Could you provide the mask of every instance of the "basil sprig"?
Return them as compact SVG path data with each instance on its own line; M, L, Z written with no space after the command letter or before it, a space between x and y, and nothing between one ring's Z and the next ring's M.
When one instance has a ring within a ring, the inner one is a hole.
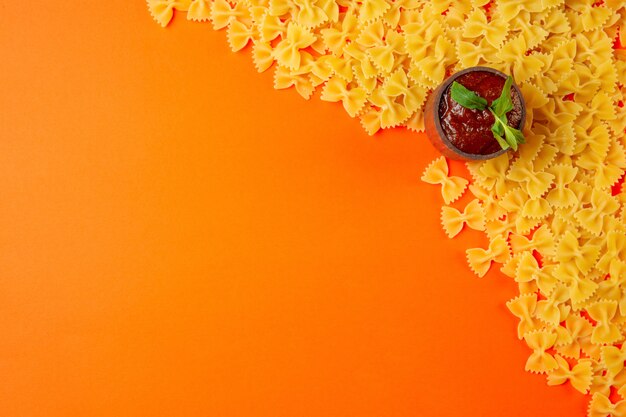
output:
M521 131L508 125L506 114L511 111L514 107L511 97L511 88L513 80L509 75L506 80L500 96L489 106L487 100L455 81L452 83L450 91L452 99L465 108L483 110L488 109L494 117L495 121L491 128L494 137L503 150L510 148L517 150L518 144L525 143L525 139Z
M488 103L487 100L481 97L458 82L454 81L452 85L450 90L452 98L458 103L464 107L471 109L475 109L484 110L487 106Z

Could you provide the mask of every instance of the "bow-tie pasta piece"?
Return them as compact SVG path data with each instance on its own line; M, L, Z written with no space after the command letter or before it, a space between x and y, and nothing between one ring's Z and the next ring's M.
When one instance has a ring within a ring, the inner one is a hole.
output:
M524 254L520 253L513 255L504 263L500 269L502 273L509 277L514 278L517 276L517 272L521 261ZM497 233L494 237L499 235ZM533 292L535 291L530 291Z
M398 126L405 122L410 116L410 114L404 105L396 101L396 97L385 94L383 85L374 90L369 98L370 103L380 109L378 112L379 123L382 128ZM455 177L459 181L463 180L465 183L464 189L468 181L459 177Z
M609 273L612 265L615 265L615 269L616 273L620 269L618 263L626 261L626 234L624 231L616 230L611 230L605 234L605 242L604 251L597 264L597 268L606 273Z
M550 205L557 208L566 208L575 205L578 201L575 193L567 187L574 181L578 172L578 168L568 164L555 164L547 170L555 177L554 188L547 193L546 198Z
M569 335L569 342L565 342L560 344L555 344L555 350L561 355L568 358L577 359L580 357L583 347L588 348L591 344L591 335L593 331L593 325L585 318L577 314L570 314L565 321L565 327ZM600 357L600 352L598 352L598 357Z
M569 297L574 307L579 306L588 301L595 292L599 286L597 282L594 281L590 275L582 274L577 270L576 266L571 263L561 263L554 269L554 276L568 288L569 292Z
M617 302L610 300L602 300L592 304L587 307L587 312L591 318L597 322L592 333L591 339L592 343L599 344L611 344L615 342L620 341L623 337L619 328L616 324L612 323L617 311Z
M477 171L476 181L487 190L494 190L497 197L503 197L510 189L507 183L507 179L506 175L509 168L509 155L505 153L499 157L491 159L481 163Z
M515 255L514 255L505 262L500 269L501 272L508 276L513 278L518 285L519 294L537 293L539 289L538 282L538 278L541 271L531 253L520 253ZM531 257L532 257L535 262L527 260Z
M274 60L272 52L272 48L270 44L259 41L253 44L252 51L253 62L255 67L259 73L264 72L272 66L274 62Z
M415 111L422 105L426 97L426 91L422 86L415 84L409 86L409 80L403 68L400 68L394 72L391 76L386 79L383 85L383 92L386 96L393 97L401 97L404 106L409 113L413 113Z
M370 135L372 135L382 128L380 116L380 113L373 108L370 107L364 111L360 114L359 119L361 125L366 132Z
M397 55L403 55L404 49L404 40L400 34L392 30L388 30L383 38L378 42L367 49L367 54L371 61L378 70L380 75L385 75L391 73L395 67Z
M328 17L322 8L318 7L315 1L299 0L293 0L293 2L296 6L297 10L294 17L296 22L304 27L310 28L315 27L327 21Z
M524 336L530 332L540 329L542 325L541 321L535 317L535 312L537 305L537 298L536 294L533 293L529 294L523 294L507 302L506 305L512 314L519 318L518 329L518 337L520 340L524 338Z
M597 290L593 296L597 299L612 300L618 302L618 309L621 316L624 311L626 311L626 294L624 291L626 288L621 287L623 279L621 279L619 274L614 272L613 268L610 275L607 279L601 280L598 284Z
M273 16L266 11L260 21L259 35L260 41L267 43L271 42L275 39L280 37L281 39L285 37L287 28L284 22L280 20L280 18L276 16Z
M425 128L424 113L421 109L417 109L413 114L403 125L408 129L413 132L424 132Z
M346 81L339 77L335 76L326 83L321 95L321 99L325 101L336 102L341 101L346 111L353 117L357 115L364 107L367 99L367 92L366 90L351 83L349 85Z
M190 5L191 0L147 0L148 8L153 18L163 27L167 26L174 14L174 9L181 11L187 11Z
M489 41L484 38L477 43L460 40L456 43L456 51L459 61L458 66L462 68L466 68L479 65L484 65L494 61L497 51L497 49L487 42Z
M511 247L514 253L530 250L530 251L535 250L545 257L554 257L556 253L555 248L555 239L548 225L544 224L535 231L530 239L525 236L516 234L511 234L510 241Z
M533 162L534 170L540 172L544 171L551 166L553 162L556 158L558 153L558 150L556 146L545 141L544 141L539 152L537 154Z
M310 46L316 41L316 36L308 29L296 23L289 23L287 30L287 36L277 44L274 50L274 57L278 64L293 70L297 70L300 66L302 58L302 52L301 50Z
M557 368L558 364L556 360L551 354L546 351L554 346L557 338L557 334L547 330L539 330L525 335L524 338L527 344L533 351L527 360L525 367L526 370L532 373L546 373Z
M540 271L539 263L531 251L526 251L515 253L512 258L516 261L511 260L504 265L501 271L508 275L509 269L512 273L512 275L516 282L521 283L531 283L537 278ZM535 288L533 292L534 292L538 289Z
M447 68L454 62L455 52L454 44L444 36L440 36L437 40L433 51L419 60L414 60L411 73L414 79L420 77L413 71L419 71L419 74L425 76L430 87L435 87L444 80Z
M448 176L448 166L445 158L443 156L438 158L429 165L426 168L421 178L421 180L427 183L435 185L441 185L441 193L445 203L449 204L455 201L463 195L468 183L466 179L454 176Z
M616 375L606 372L601 363L599 363L592 379L592 383L589 390L592 395L598 393L606 396L610 396L612 391L625 392L623 387L626 383L626 372L621 372Z
M212 0L191 0L188 8L187 17L190 20L201 22L210 20L211 16L211 6Z
M521 217L521 213L528 199L528 194L523 188L518 186L510 189L500 198L499 203L502 208L507 212L507 217Z
M300 95L305 99L309 99L313 93L314 87L309 76L306 74L301 74L297 71L292 71L285 67L277 66L274 76L274 88L279 89L285 89L293 86Z
M556 258L562 265L566 265L573 261L582 274L586 274L595 266L600 250L599 246L590 244L581 246L577 238L569 229L562 237L558 244L557 249Z
M244 48L248 43L252 41L255 34L255 30L251 27L246 26L245 24L239 21L235 20L228 26L227 33L227 38L230 48L235 52L240 50Z
M588 31L600 28L603 24L607 22L612 14L612 10L608 8L603 6L593 7L587 6L584 10L581 17L581 22L584 30Z
M599 188L606 188L614 186L619 181L626 166L626 152L620 142L616 139L613 136L610 141L610 145L608 153L604 161L604 164L597 164L597 175L595 179L594 185ZM626 116L622 119L626 120Z
M246 20L250 13L246 5L242 2L235 2L233 6L226 0L214 0L211 4L210 18L213 24L213 28L217 30L225 28L233 21L237 20L241 21Z
M527 161L528 162L517 164L512 167L507 176L507 179L520 183L526 190L531 199L536 199L540 197L550 189L554 179L554 175L548 172L536 171L532 163Z
M558 266L555 264L544 264L544 265L535 271L533 275L532 275L534 279L538 289L542 294L549 297L552 294L558 283L558 279L554 276L554 272Z
M498 236L489 243L488 249L476 248L471 248L466 251L466 255L468 263L473 272L480 277L483 277L489 270L492 262L505 263L510 257L510 252L508 244L502 236Z
M624 367L624 363L626 360L626 342L620 349L615 346L605 346L601 347L601 356L603 364L606 366L608 372L614 375L616 375L622 371Z
M549 373L547 377L548 385L560 385L568 381L572 384L572 386L580 392L586 394L591 386L593 374L592 368L592 364L590 360L582 360L577 363L571 368L568 362L562 357L556 354L555 358L559 367Z
M565 321L571 307L565 304L569 298L569 291L564 285L557 285L552 293L545 299L538 302L536 311L536 315L544 322L553 326L557 326L560 322Z
M481 231L484 230L485 224L485 218L483 210L478 200L474 199L467 205L462 213L450 206L442 206L441 220L445 233L451 238L457 235L462 230L464 225L466 225L472 229Z
M359 14L358 18L361 23L367 23L375 20L379 18L392 6L384 0L366 0L363 1L359 10Z
M319 30L326 47L336 56L341 55L344 49L350 45L355 40L357 35L358 21L357 17L351 9L343 17L343 21L332 27Z
M610 399L606 395L599 393L595 393L593 396L588 409L588 417L621 417L626 416L626 399L613 404Z
M493 24L487 21L486 13L480 8L475 8L473 12L469 14L465 23L463 34L463 37L472 39L477 38L483 38L487 40L494 48L499 48L506 38L508 30L508 23L501 20L494 21Z
M591 196L591 207L582 209L575 214L575 217L583 228L597 236L602 232L605 216L614 214L619 208L619 204L616 198L610 195L609 193L594 189Z
M511 233L515 231L515 224L510 222L509 222L508 218L501 219L491 220L487 221L485 225L485 230L487 237L491 240L498 236L503 236L506 240Z
M494 220L503 217L506 213L499 204L497 197L490 194L489 191L478 185L474 183L469 185L469 189L472 194L481 202L485 216L485 220Z
M507 63L505 69L507 73L511 73L517 82L522 83L537 75L544 65L543 61L534 53L527 54L530 50L524 35L520 35L505 43L500 49L497 56L501 61Z
M553 34L560 34L568 32L571 28L569 23L567 17L563 11L557 8L552 8L545 12L538 14L539 22L544 29Z
M553 210L551 206L546 199L542 198L529 198L525 203L520 214L524 217L530 219L542 219L552 214Z

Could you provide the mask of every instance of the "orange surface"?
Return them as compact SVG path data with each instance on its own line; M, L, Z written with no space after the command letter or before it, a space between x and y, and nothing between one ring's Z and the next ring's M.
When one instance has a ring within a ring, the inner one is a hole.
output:
M481 235L463 232L459 239L448 241L439 227L439 188L420 183L421 170L437 154L421 136L400 130L369 137L338 105L301 99L294 91L273 91L271 73L257 75L247 53L231 54L223 34L177 16L167 30L153 23L142 0L81 3L41 1L1 3L0 11L0 220L0 417L104 416L397 417L420 416L583 416L587 399L568 386L548 388L544 378L522 371L529 351L516 337L516 323L503 304L517 292L509 279L495 272L480 280L465 265L464 248L485 243ZM462 165L454 164L451 171L461 173Z

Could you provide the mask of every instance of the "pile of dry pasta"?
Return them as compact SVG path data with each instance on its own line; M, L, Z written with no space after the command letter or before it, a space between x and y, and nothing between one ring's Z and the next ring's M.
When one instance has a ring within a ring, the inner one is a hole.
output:
M518 335L532 350L525 367L529 372L546 374L549 385L568 383L581 392L592 394L588 416L626 416L626 216L626 190L618 186L626 168L625 138L626 51L615 47L616 42L626 46L626 0L446 0L147 0L151 15L165 27L175 11L186 11L189 20L210 21L215 29L225 29L233 52L251 45L252 59L259 73L273 68L276 89L293 88L307 100L319 85L322 100L341 103L350 116L359 118L365 130L372 135L381 128L404 126L414 130L423 130L423 106L427 95L451 73L475 65L489 66L513 75L524 95L527 104L526 143L519 150L485 162L468 163L471 180L448 175L447 161L441 156L427 167L421 179L440 186L445 205L440 215L445 232L452 238L466 226L486 233L489 247L467 249L468 266L481 277L495 264L518 284L520 295L507 302L508 309L519 319ZM468 188L474 198L463 209L451 206Z

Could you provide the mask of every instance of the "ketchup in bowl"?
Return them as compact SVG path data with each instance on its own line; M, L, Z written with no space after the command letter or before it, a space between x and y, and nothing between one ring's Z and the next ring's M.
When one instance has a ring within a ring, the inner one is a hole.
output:
M464 152L471 154L487 155L500 151L501 147L494 137L490 127L494 124L494 117L489 110L469 109L462 106L451 98L450 86L447 87L439 106L439 116L441 125L447 137L454 146ZM485 71L472 71L459 76L456 81L486 99L489 105L499 97L506 79L499 75ZM516 91L512 89L511 94L514 107L507 115L508 123L511 127L519 128L522 118L522 106L520 98Z
M443 155L453 159L468 160L482 160L496 157L506 152L494 137L491 127L494 123L494 117L489 110L469 109L461 105L451 98L450 88L454 80L486 100L489 105L499 97L503 89L507 76L499 71L484 67L472 67L452 75L431 94L426 105L425 114L425 125L428 138ZM525 116L525 107L523 98L518 87L513 83L511 90L513 109L506 114L508 125L521 130L524 124Z

